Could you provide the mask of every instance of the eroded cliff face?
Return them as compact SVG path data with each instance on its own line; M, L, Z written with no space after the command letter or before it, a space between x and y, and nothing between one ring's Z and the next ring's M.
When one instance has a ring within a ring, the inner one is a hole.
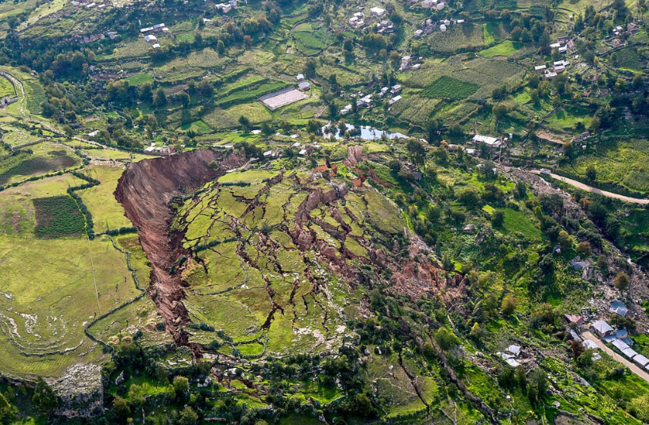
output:
M177 232L170 232L170 224L173 218L173 210L169 203L173 197L199 189L206 183L223 175L229 170L245 165L246 159L242 153L227 153L208 150L197 150L162 158L151 159L130 164L120 179L115 194L116 199L123 205L126 215L137 228L143 249L151 264L151 283L147 291L162 316L168 330L178 345L188 345L188 336L182 327L189 322L188 312L182 301L185 295L180 272L172 272L173 265L183 258L189 255L182 246L184 234ZM212 162L219 165L213 167L207 166Z

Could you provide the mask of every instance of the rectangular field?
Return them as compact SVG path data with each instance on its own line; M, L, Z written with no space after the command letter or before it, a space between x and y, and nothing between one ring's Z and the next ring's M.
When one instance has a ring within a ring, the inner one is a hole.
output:
M292 88L288 88L274 93L269 94L260 98L260 101L270 109L275 110L287 105L294 103L301 100L307 99L308 95L296 89Z
M463 82L447 76L442 76L436 80L429 86L424 89L420 95L431 98L438 98L461 99L468 97L475 93L479 89L478 85L466 82Z

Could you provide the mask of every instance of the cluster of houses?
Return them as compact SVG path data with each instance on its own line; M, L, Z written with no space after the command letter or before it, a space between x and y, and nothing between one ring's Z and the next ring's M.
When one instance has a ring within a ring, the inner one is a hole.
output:
M404 71L410 69L414 70L418 70L421 66L421 63L413 63L413 58L410 56L405 56L401 58L401 60L400 71ZM419 61L423 60L423 56L418 58Z
M390 33L394 31L394 24L390 21L383 18L387 12L384 8L378 7L372 7L370 10L370 14L372 18L378 19L378 22L376 24L379 33L384 34ZM352 28L357 29L364 27L366 24L366 17L364 12L360 11L353 14L349 20L349 24Z
M556 77L560 73L564 72L570 64L570 62L566 60L562 60L558 61L554 61L552 67L548 67L547 65L543 65L535 66L535 71L539 73L543 73L545 79L551 79Z
M542 65L535 66L534 69L537 73L542 73L545 79L550 79L554 78L559 74L565 71L570 64L569 60L560 60L558 61L554 61L552 66ZM562 54L566 54L575 51L574 42L568 37L559 37L556 42L550 45L550 48L557 51ZM575 56L576 59L579 56Z
M622 37L628 34L628 35L637 33L640 29L638 25L634 23L628 23L626 30L624 27L620 26L616 26L612 31L612 37L619 38L617 37Z
M394 95L387 101L390 106L396 103L403 98L400 94L402 90L402 86L397 84L389 88L384 86L377 95L378 98L383 98L390 95ZM358 108L365 108L370 109L374 107L374 94L369 94L365 95L362 93L358 93L359 98L355 101ZM342 116L349 114L353 109L352 105L348 103L340 112ZM355 98L355 95L351 96Z
M163 23L153 25L152 27L147 27L140 29L140 33L144 35L145 41L150 44L151 44L152 48L156 49L160 48L157 37L152 33L169 33L169 28Z
M172 147L166 146L159 147L155 146L155 143L151 143L151 145L143 150L148 153L157 153L165 155L169 155L173 153L174 151Z
M236 9L238 5L236 0L230 0L226 3L220 3L215 5L215 8L221 12L221 13L226 14L232 10L232 9Z
M428 35L432 33L437 29L441 32L445 32L453 25L461 25L465 23L465 19L452 19L454 20L445 19L435 22L431 19L427 19L420 27L420 28L415 31L413 35L416 39L424 35Z
M428 9L432 9L434 8L440 11L444 9L446 5L443 1L439 0L422 0L420 4L422 8Z
M514 368L522 365L517 359L521 356L522 350L521 346L515 345L511 345L503 352L499 352L495 354L500 357L509 365Z
M96 3L94 1L90 0L75 0L71 1L72 6L89 10L96 8L99 9L103 9L107 6L108 2Z
M649 358L637 352L632 348L634 341L630 338L627 330L623 328L619 329L614 328L604 320L596 320L590 324L589 329L602 340L606 343L610 344L618 350L628 359L649 371ZM585 349L598 349L597 343L589 340L583 340L577 332L584 324L584 316L564 314L564 318L572 327L567 329L571 338L576 341L582 342ZM610 304L608 309L610 313L625 317L628 315L628 309L622 301L617 300L613 300ZM594 353L593 359L597 360L602 357L598 353Z
M305 80L305 78L303 74L299 74L295 77L298 83L298 89L303 92L306 91L310 90L311 86L311 84Z
M609 343L619 350L625 357L649 371L649 359L643 355L638 353L630 347L633 347L633 342L625 329L615 329L606 322L602 320L597 320L591 326L591 330L606 342ZM623 303L619 301L614 301L611 305L611 310L615 310L626 315L627 310Z

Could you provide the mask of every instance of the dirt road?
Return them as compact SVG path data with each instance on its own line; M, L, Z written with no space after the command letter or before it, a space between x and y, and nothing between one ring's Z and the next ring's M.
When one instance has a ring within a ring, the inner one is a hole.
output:
M649 204L649 199L634 198L610 192L601 190L597 188L587 185L578 181L571 179L552 173L548 175L553 178L568 184L579 189L596 194L620 200L631 203L642 204ZM531 172L536 174L541 175L540 170L530 170Z
M599 348L612 357L617 361L630 369L634 373L641 378L648 382L649 382L649 373L634 363L623 356L615 352L604 344L601 340L595 337L591 332L587 331L582 333L582 337L595 343Z

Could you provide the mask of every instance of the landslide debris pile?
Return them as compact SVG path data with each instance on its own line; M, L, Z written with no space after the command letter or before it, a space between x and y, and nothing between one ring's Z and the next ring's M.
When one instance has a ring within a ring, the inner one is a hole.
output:
M191 340L206 345L215 338L213 330L222 330L236 341L261 345L255 348L248 345L244 348L251 354L311 351L332 349L342 341L347 320L362 314L365 290L379 284L390 285L393 290L413 296L432 290L438 281L437 270L426 254L420 255L425 246L404 228L403 220L396 206L372 187L355 188L339 179L326 178L319 172L250 170L230 173L209 184L199 193L180 206L172 226L175 233L184 235L182 248L191 253L183 267L183 280L187 283L185 304L194 325Z
M346 321L366 313L367 290L378 284L415 298L439 285L436 265L429 258L426 245L405 228L401 214L393 203L374 189L366 186L356 187L325 172L258 169L238 170L246 161L242 154L223 155L212 151L195 151L162 159L147 160L131 165L120 180L115 194L138 229L144 250L152 265L152 283L148 290L177 344L189 346L196 352L217 349L225 342L236 348L240 355L253 357L269 353L300 352L335 349L346 335Z

